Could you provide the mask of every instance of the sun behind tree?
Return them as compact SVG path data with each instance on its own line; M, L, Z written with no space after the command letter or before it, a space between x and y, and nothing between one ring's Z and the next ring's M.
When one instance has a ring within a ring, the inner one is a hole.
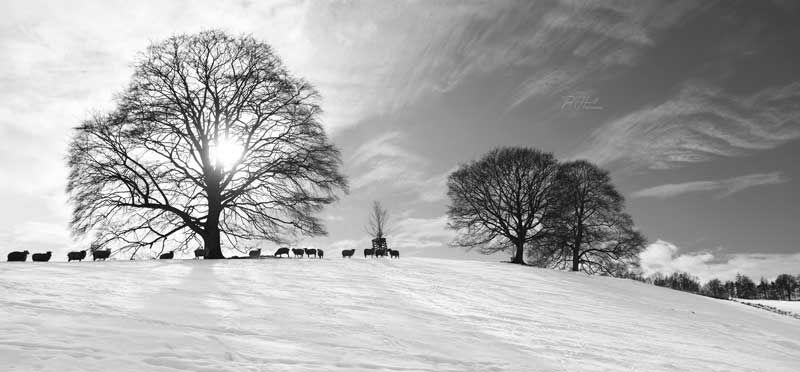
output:
M319 119L318 94L308 82L291 76L269 46L248 36L232 37L218 30L189 35L178 35L150 46L137 61L131 83L119 96L117 107L110 113L93 117L77 127L69 149L69 171L68 190L73 207L72 230L77 238L93 233L95 244L134 256L141 250L185 249L192 241L203 245L206 259L224 258L220 244L223 239L235 247L240 239L282 242L295 234L320 235L326 232L316 215L324 206L336 200L338 191L346 190L346 178L338 171L341 164L339 151L329 142Z

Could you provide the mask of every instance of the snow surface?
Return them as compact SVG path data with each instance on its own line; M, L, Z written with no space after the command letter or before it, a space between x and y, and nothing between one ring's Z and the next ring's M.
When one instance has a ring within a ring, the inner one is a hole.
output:
M758 304L775 308L781 310L791 312L800 315L800 301L791 301L769 300L761 300L739 299L735 300L744 303Z
M343 260L337 257L323 260L308 259L203 261L125 261L66 263L8 263L0 265L0 370L21 371L588 371L800 371L800 320L727 301L717 300L631 281L497 263L416 258Z

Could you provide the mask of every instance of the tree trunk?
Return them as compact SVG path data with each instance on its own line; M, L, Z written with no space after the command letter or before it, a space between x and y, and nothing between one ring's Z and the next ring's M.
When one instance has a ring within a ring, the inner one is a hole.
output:
M204 239L205 259L224 259L221 249L221 236L219 226L219 221L220 211L218 207L216 207L215 203L211 202L209 214L206 222Z
M577 235L573 243L572 250L573 255L572 260L572 267L571 271L576 272L580 270L580 250L582 243L583 237L582 226L578 225L577 231Z
M573 248L572 266L571 271L572 271L576 272L580 270L580 260L579 249L577 248Z
M524 242L516 242L516 249L515 254L511 262L512 263L519 264L523 264L524 266L525 262L523 257L524 251Z
M205 253L204 259L224 259L221 249L221 237L219 225L220 216L222 211L219 183L222 176L215 170L207 172L206 180L209 186L206 190L208 203L208 214L205 225L204 245Z
M207 228L207 232L204 238L205 259L224 259L221 249L220 239L220 235L219 226Z

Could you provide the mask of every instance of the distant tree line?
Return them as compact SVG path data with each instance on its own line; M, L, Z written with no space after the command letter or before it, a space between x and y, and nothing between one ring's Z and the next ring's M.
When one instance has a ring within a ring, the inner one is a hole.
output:
M797 300L800 295L800 274L793 276L789 274L778 275L776 279L771 281L763 277L757 283L745 275L737 274L734 280L723 281L715 278L702 285L697 277L684 272L676 272L669 275L658 273L646 278L636 277L632 278L658 286L698 294L705 296L723 299L735 298L746 299L789 300Z

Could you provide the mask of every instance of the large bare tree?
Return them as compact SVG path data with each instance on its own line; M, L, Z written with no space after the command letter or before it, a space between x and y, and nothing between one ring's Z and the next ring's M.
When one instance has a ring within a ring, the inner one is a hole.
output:
M448 194L451 200L448 210L448 226L461 234L452 243L457 246L471 248L478 247L482 253L492 253L500 251L513 251L512 263L524 264L524 251L533 247L546 231L547 221L554 208L555 179L558 165L552 154L529 148L500 148L490 152L479 160L463 165L448 177Z
M227 240L234 249L239 240L266 240L280 242L295 234L323 235L325 231L315 213L337 198L337 191L346 190L346 180L339 171L341 161L338 150L329 142L319 120L318 94L308 83L289 74L278 57L269 46L247 36L233 37L219 31L209 31L196 34L175 36L151 46L139 56L130 85L118 97L118 105L111 113L93 116L77 128L70 146L68 160L70 169L68 189L73 207L72 230L77 237L92 234L96 245L135 255L141 250L184 249L190 241L204 245L206 258L224 258L220 243Z
M644 247L646 241L642 234L635 230L632 218L624 210L624 197L615 189L608 172L587 161L578 160L560 164L557 180L558 190L556 199L557 213L538 249L530 252L538 265L583 272L621 275L638 265L638 256Z

